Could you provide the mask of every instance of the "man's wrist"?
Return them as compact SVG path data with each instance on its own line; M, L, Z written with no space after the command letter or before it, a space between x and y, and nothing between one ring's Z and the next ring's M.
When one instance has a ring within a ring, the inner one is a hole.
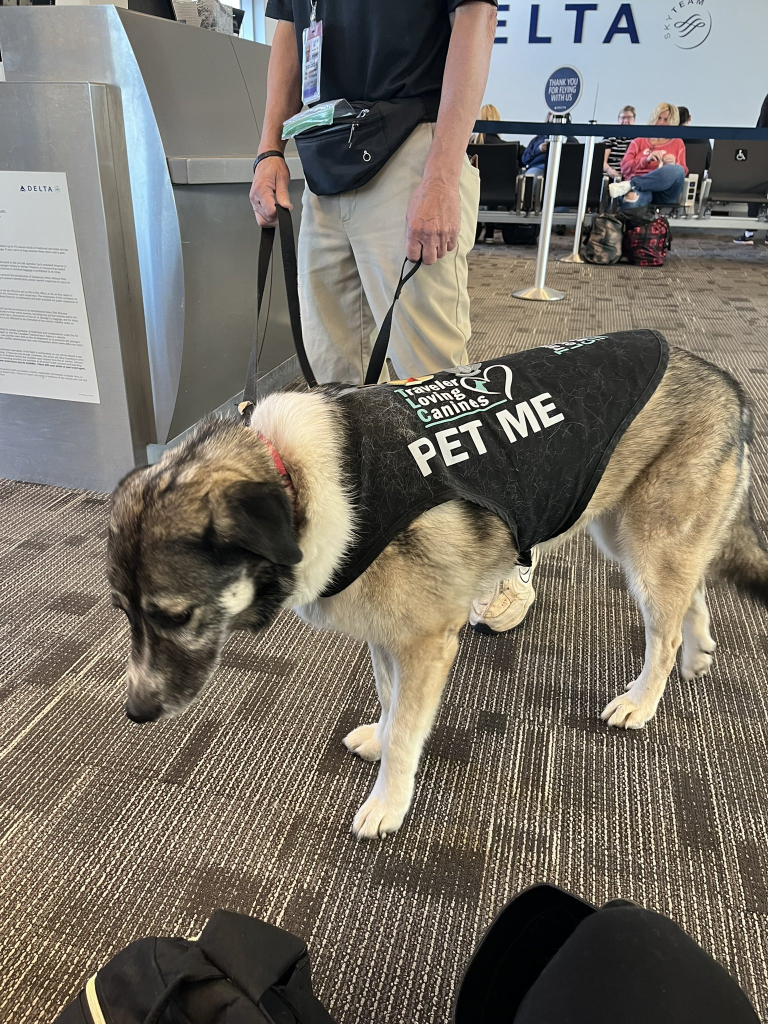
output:
M463 165L466 159L466 146L455 146L451 141L442 139L437 132L432 142L425 165L423 182L444 188L453 189L459 187Z
M456 167L450 166L455 161L450 161L438 154L431 153L426 163L422 183L438 187L451 189L459 187L464 153L462 152L461 159Z
M255 160L253 166L253 170L255 171L258 164L267 159L278 158L285 161L285 156L283 150L271 149L265 149L260 151Z
M260 142L257 151L257 156L266 151L276 151L282 154L285 150L287 142L278 136L277 138L267 138L263 137Z

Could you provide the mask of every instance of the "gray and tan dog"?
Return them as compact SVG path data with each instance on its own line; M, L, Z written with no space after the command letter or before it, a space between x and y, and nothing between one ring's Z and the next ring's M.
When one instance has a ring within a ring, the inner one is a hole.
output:
M383 836L399 828L411 803L416 772L473 599L509 575L519 558L508 527L496 514L470 502L451 500L418 515L384 549L362 575L335 596L322 597L355 536L355 498L338 465L350 426L340 409L338 391L320 388L308 394L284 393L267 398L256 407L249 426L221 419L205 421L187 442L167 452L158 465L131 473L115 491L109 536L109 576L115 602L128 616L132 637L126 713L140 723L180 713L201 691L218 665L224 643L234 629L260 630L286 606L317 627L342 631L369 644L381 707L380 721L354 729L344 740L350 751L382 764L374 788L354 819L353 830L360 837ZM540 547L542 552L585 528L606 556L618 560L645 620L646 648L643 670L603 711L609 725L640 729L654 715L682 642L681 673L686 680L708 673L715 648L705 598L705 577L727 578L768 604L768 559L751 519L749 493L750 414L739 386L725 373L682 350L672 349L668 367L653 395L622 436L585 511L573 527Z

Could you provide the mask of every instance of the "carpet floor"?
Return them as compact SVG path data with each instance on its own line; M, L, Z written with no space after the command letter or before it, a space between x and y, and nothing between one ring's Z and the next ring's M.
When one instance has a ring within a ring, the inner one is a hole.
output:
M601 709L640 668L643 646L640 620L615 568L605 563L582 537L545 561L538 574L538 601L521 629L495 640L464 631L459 656L418 779L414 807L400 833L380 843L358 843L349 832L352 816L374 782L376 768L345 752L341 736L374 716L375 698L367 651L341 636L317 633L287 613L262 637L233 636L211 688L182 718L141 728L129 724L121 712L128 637L125 621L110 605L104 577L107 496L5 481L0 486L0 743L0 1019L17 1024L49 1022L96 968L125 944L145 934L196 934L216 906L253 914L302 935L310 945L316 991L340 1024L448 1024L455 989L475 944L500 907L523 887L546 879L597 903L620 895L672 916L731 972L768 1020L768 731L766 727L768 628L765 612L725 587L709 589L714 633L719 645L711 678L686 684L674 673L656 719L641 733L610 731L597 719ZM562 303L526 303L510 299L511 292L534 281L531 250L481 245L472 253L473 357L479 358L608 330L649 326L731 371L741 380L758 408L754 465L756 517L768 521L768 249L740 250L714 238L677 242L664 270L551 264L549 282L568 294Z

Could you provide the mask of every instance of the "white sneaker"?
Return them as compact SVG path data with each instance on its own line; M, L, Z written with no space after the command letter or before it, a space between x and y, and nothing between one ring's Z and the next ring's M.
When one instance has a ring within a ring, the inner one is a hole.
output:
M630 181L617 181L609 184L609 195L614 199L625 195L631 191L632 187Z
M523 621L536 596L532 583L532 573L538 562L538 554L535 548L532 553L532 567L519 566L511 577L500 582L492 592L474 601L469 620L470 624L477 632L485 634L495 634L515 628Z

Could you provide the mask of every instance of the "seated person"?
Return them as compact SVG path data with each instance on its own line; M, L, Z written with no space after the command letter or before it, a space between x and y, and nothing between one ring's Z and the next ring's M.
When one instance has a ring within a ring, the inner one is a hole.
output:
M612 183L609 187L611 198L620 198L622 207L631 209L654 204L675 204L679 199L687 172L685 145L681 139L654 138L636 138L632 141L622 162L621 169L625 181ZM650 123L658 125L679 125L679 113L676 106L662 102L651 115Z
M691 127L692 123L692 116L689 108L679 105L678 109L681 127ZM707 139L695 140L688 140L689 142L706 143L708 150L704 169L709 170L712 154L712 149L711 140Z
M604 139L606 146L604 160L603 173L613 180L622 180L621 162L627 151L632 139L617 136ZM634 125L636 118L636 111L633 106L627 105L618 113L618 125Z
M470 137L470 145L499 144L505 143L497 133L473 133ZM500 111L492 104L486 104L481 107L478 117L479 121L501 121ZM486 242L493 241L496 229L499 225L488 223L484 225L480 222L476 232L476 242L481 240L484 231L484 238ZM477 167L477 158L473 156L472 162Z
M473 133L470 138L470 145L487 144L493 144L504 143L499 134L493 133ZM486 104L481 107L477 120L484 121L501 121L500 111L492 104Z
M535 137L528 145L521 158L521 163L525 174L532 176L543 176L547 167L549 144L549 135L541 135ZM569 136L564 140L568 143L577 143L575 137ZM550 124L553 120L553 113L548 113L546 120ZM570 114L565 114L566 121L570 123L571 119Z

